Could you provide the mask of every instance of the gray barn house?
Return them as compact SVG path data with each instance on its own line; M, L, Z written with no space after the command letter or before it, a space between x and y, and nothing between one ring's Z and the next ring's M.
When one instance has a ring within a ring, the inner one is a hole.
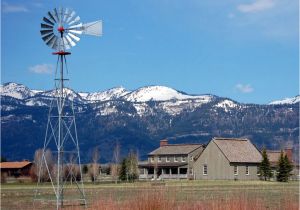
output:
M213 138L209 143L201 154L195 162L193 166L195 179L220 180L254 180L259 179L258 172L258 168L262 158L260 151L247 139L221 138Z

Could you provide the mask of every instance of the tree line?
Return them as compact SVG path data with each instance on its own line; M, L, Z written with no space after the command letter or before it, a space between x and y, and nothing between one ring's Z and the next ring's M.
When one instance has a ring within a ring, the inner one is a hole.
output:
M138 161L138 157L137 152L130 151L126 157L120 159L120 146L117 142L114 148L112 162L107 166L101 166L99 162L100 158L100 151L98 146L94 148L91 153L91 162L88 164L83 164L81 169L76 160L77 159L70 155L68 163L63 165L61 169L62 173L62 179L66 181L78 181L82 179L82 176L88 177L95 184L98 180L99 176L103 173L106 175L110 175L112 180L116 183L119 181L125 181L132 182L139 178ZM34 164L30 170L30 174L32 181L38 182L50 182L52 178L52 180L56 180L57 174L57 165L54 157L52 153L49 149L43 152L42 148L35 151L34 160Z

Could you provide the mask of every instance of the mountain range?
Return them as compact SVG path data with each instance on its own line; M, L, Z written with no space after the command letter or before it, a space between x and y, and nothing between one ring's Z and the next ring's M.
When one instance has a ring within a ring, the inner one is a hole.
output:
M82 159L85 163L91 161L90 153L95 146L99 146L101 154L101 162L108 162L112 160L112 151L117 141L121 146L121 156L125 155L131 150L137 150L141 159L145 158L148 152L158 146L160 139L168 138L171 143L206 143L214 136L231 137L247 137L260 148L278 149L291 145L297 154L298 150L299 116L299 106L300 96L274 101L268 104L244 104L230 99L209 94L201 95L192 95L164 86L145 86L131 92L122 87L118 87L94 93L82 92L76 92L69 88L64 89L69 99L74 103ZM45 135L48 111L51 100L57 95L55 90L44 91L40 90L32 90L21 84L10 82L0 86L1 102L2 155L11 160L32 159L35 150L42 147Z

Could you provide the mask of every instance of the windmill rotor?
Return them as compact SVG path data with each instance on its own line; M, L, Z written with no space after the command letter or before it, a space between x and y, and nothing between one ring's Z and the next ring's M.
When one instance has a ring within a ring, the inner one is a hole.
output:
M76 13L76 12L69 8L63 8L61 7L57 9L56 8L52 11L48 11L47 15L43 17L43 21L41 24L41 29L40 31L43 41L51 48L58 51L64 51L69 49L72 47L76 46L77 42L80 41L80 35L84 34L98 36L102 36L102 21L100 20L84 24L80 21L80 17Z

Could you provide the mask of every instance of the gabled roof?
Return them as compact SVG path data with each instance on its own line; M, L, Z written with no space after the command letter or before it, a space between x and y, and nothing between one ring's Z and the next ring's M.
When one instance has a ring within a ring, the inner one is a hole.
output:
M201 144L167 144L169 145L162 146L153 151L148 154L151 155L186 155L199 148L202 148L203 150L203 145Z
M279 157L280 159L281 151L279 150L266 150L267 155L270 163L272 167L273 166L276 166L278 163ZM286 156L286 151L284 150L282 150L284 156L285 154ZM291 162L293 162L292 158L290 157L288 157Z
M272 150L274 151L267 150L266 153L267 151L267 155L270 163L277 163L279 159L281 152L282 151L278 151Z
M229 162L238 163L257 163L261 162L262 158L261 154L257 148L247 139L227 138L214 138L212 141L215 143L229 161Z
M23 168L28 165L32 164L31 162L27 161L23 161L19 162L1 162L0 165L0 169L19 169Z

